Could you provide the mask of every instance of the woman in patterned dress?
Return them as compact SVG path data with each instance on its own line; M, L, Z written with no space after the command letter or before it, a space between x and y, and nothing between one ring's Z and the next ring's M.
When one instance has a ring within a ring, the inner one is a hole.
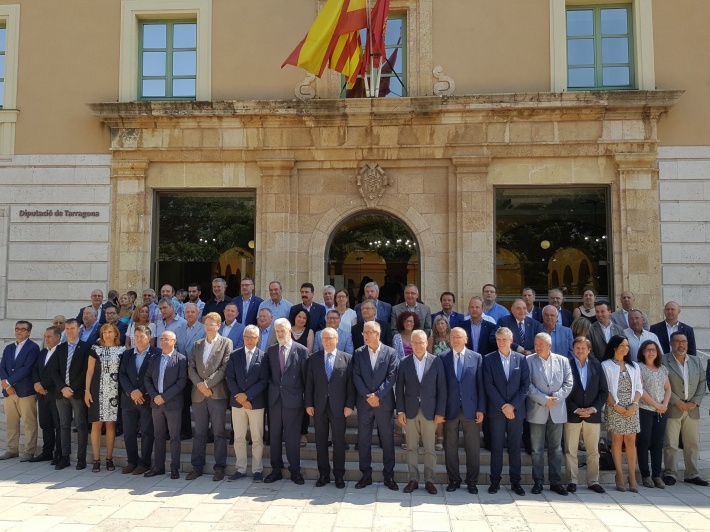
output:
M102 425L106 424L106 468L110 471L116 470L113 461L113 453L115 438L115 424L117 417L119 401L118 384L118 376L121 357L125 349L120 343L119 332L115 325L107 323L101 327L98 345L93 345L88 362L86 381L85 403L89 409L88 416L91 427L91 440L94 462L92 472L100 472L100 450Z
M629 491L638 492L636 477L636 434L640 432L639 409L639 401L643 393L640 368L631 358L628 341L624 336L613 335L607 344L602 365L609 388L609 394L607 400L607 429L611 435L612 441L612 447L611 451L616 471L616 486L618 491L626 491L622 466L622 446L625 446L629 475Z
M432 331L428 341L428 351L433 354L438 356L451 349L450 336L451 328L448 320L443 315L439 315L434 320Z

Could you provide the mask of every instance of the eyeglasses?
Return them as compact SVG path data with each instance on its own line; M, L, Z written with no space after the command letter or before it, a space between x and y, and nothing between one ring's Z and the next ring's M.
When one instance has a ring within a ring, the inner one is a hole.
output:
M30 330L26 327L15 327L15 332L23 332L23 331L27 332Z
M245 339L254 339L254 340L259 338L259 336L245 335L242 337Z
M412 341L412 345L425 345L428 343L425 341Z

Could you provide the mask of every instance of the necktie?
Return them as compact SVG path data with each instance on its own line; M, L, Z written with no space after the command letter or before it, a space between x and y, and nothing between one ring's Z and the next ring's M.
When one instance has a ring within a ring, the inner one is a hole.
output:
M70 383L70 369L71 363L73 356L75 350L76 344L68 344L68 354L65 381L68 386Z
M524 347L525 339L525 333L524 322L519 322L518 325L519 332L520 338L520 345Z
M330 381L332 373L333 367L333 355L332 353L328 353L326 360L325 371L326 369L327 380Z
M279 363L280 367L281 375L283 375L285 368L285 356L286 348L285 346L281 346L279 352Z
M460 381L461 379L462 372L463 366L462 354L461 353L457 353L456 374L457 380Z
M246 370L248 371L250 367L253 354L252 351L246 351Z

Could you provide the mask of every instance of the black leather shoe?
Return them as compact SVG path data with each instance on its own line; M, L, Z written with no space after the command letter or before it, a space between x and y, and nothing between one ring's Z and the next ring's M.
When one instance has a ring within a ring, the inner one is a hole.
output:
M175 468L172 468L171 471L170 477L172 480L176 480L180 478L180 476L179 469Z
M394 480L393 478L385 478L383 484L389 489L393 491L398 491L399 489L397 484Z
M516 494L520 496L524 496L526 492L525 491L520 484L511 484L511 490Z
M330 483L331 480L329 476L319 476L319 477L316 482L315 486L318 487L322 487L329 483Z
M568 491L565 487L560 484L557 485L551 486L550 485L550 490L562 496L566 496L568 495Z
M600 484L596 483L588 486L589 489L597 493L602 494L606 492L606 491Z
M291 475L291 481L298 485L303 485L304 483L304 479L301 473L300 472L298 473L292 473Z
M50 465L57 465L62 458L62 456L56 453L55 453L53 458L51 462L50 461Z
M87 460L79 460L77 461L76 470L81 470L86 469L87 466L86 461Z
M706 487L710 485L710 482L709 482L699 477L695 477L690 479L685 479L685 481L684 482L700 486Z
M539 483L535 483L531 491L532 494L541 494L543 489L543 485Z
M498 492L500 488L499 484L491 484L487 490L489 494L494 494Z
M362 489L366 487L367 486L372 485L372 481L371 477L364 477L364 476L356 483L355 488L358 489Z
M567 487L567 491L570 493L576 493L577 489L577 488L576 484L572 483L569 483Z
M281 472L278 472L275 470L268 475L264 478L263 482L267 484L276 482L283 479L283 476Z
M143 476L147 478L166 474L164 469L151 469L147 471L146 471Z
M335 480L335 487L339 489L344 489L345 487L345 482L343 478L340 478L336 477Z
M41 454L34 457L28 460L28 462L33 463L47 461L51 461L53 458L52 454L47 454L41 453Z
M676 479L673 477L669 475L665 475L667 476L663 476L662 479L665 484L669 486L672 486L676 484Z
M61 470L70 466L70 462L69 457L60 457L55 466L55 470Z
M469 484L468 487L468 492L471 494L478 494L478 489L476 485L474 484Z
M448 492L454 492L460 487L460 483L458 482L450 481L445 489L447 493Z

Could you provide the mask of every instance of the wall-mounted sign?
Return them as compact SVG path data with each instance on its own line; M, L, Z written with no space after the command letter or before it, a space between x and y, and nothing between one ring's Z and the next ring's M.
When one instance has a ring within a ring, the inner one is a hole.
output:
M12 206L12 211L11 222L43 222L47 223L66 222L109 222L110 205L105 205L98 206L94 205L53 206L41 205Z

